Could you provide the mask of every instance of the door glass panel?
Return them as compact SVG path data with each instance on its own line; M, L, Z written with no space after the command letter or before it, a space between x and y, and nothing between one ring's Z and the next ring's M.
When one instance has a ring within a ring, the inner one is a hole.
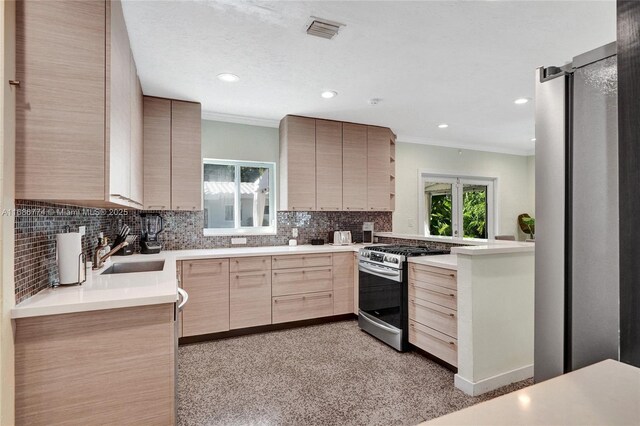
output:
M463 234L464 238L480 238L484 239L488 238L487 231L487 217L488 213L487 196L487 185L467 184L463 184Z
M235 198L236 187L235 182L235 165L205 164L204 165L204 214L205 228L234 228Z
M452 184L448 183L428 181L424 183L425 217L424 216L426 235L452 236Z
M269 226L271 221L270 219L269 192L269 169L261 167L240 167L240 192L240 223L241 227L256 227Z

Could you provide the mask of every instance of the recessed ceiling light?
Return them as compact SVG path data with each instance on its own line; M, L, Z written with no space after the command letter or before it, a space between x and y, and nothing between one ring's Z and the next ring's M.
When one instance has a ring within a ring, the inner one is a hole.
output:
M438 128L445 129L443 128L448 128L448 124L444 123L442 123L438 125Z
M531 142L536 142L536 138L531 138Z
M520 105L525 104L529 102L529 99L527 98L517 98L519 99L515 99L514 102L515 104Z
M222 73L217 75L217 78L222 81L227 82L235 82L239 81L240 78L237 75L229 73Z
M337 96L338 93L334 91L325 91L321 93L321 96L326 99L329 99L334 97Z

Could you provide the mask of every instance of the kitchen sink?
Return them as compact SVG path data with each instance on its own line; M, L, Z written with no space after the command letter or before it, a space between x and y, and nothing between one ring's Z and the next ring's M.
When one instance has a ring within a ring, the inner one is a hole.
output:
M135 262L129 262L115 263L104 271L101 275L110 274L137 273L140 272L145 272L162 271L164 267L165 260L161 260L159 261Z

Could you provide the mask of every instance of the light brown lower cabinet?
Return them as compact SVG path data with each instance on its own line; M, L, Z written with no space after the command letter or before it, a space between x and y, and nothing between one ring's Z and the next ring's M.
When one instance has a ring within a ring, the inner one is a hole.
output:
M204 260L192 260L182 261L181 269L182 275L181 286L189 295L189 300L182 312L182 336L185 337L226 331L230 330L229 317L229 294L230 290L229 283L229 259L208 259Z
M249 257L230 259L230 329L236 329L271 324L271 297L272 293L271 272L271 257Z
M457 309L457 272L451 270L429 266L410 263L409 270L409 342L452 365L457 367L457 326L458 322Z
M115 424L122 425L159 424L166 425L175 424L175 367L176 329L174 317L175 303L35 317L16 320L15 343L15 393L16 425L84 424Z
M355 264L355 257L353 253L348 252L346 253L333 253L333 267L332 265L333 279L334 307L334 315L346 314L354 312L354 286Z
M277 297L273 297L272 312L273 320L273 324L301 320L323 317L333 315L333 292L327 291L328 292L307 293Z
M332 266L325 267L305 268L276 270L272 272L272 296L278 296L323 291L332 291Z

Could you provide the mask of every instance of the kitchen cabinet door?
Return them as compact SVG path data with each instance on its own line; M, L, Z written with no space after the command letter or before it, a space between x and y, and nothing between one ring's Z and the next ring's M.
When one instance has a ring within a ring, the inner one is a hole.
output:
M132 56L131 61L131 143L130 151L131 155L130 159L131 183L130 198L134 205L139 208L143 208L144 186L144 160L143 145L144 147L143 134L143 122L144 118L143 107L143 96L139 78L138 78L136 66Z
M182 312L182 325L183 337L213 333L229 330L229 303L230 299L229 278L229 259L208 259L206 260L197 260L183 261L181 266L182 276L182 287L189 295L189 299Z
M293 116L286 116L282 121L280 127L280 162L281 200L279 208L285 210L311 211L316 210L316 166L315 129L316 119Z
M367 210L367 126L363 125L348 123L343 123L343 210L350 211L362 211Z
M355 271L354 266L354 257L353 253L348 252L344 253L333 253L333 283L334 305L334 315L353 313L354 309L354 279Z
M367 128L367 210L376 211L386 211L390 210L390 144L391 136L389 128L369 126Z
M129 40L120 1L110 2L110 42L108 46L108 54L110 59L108 71L109 108L108 139L109 165L109 190L108 194L112 202L127 204L131 194L131 102L131 56Z
M21 83L16 89L16 199L105 200L105 36L106 9L104 2L50 1L18 1L16 5L16 77Z
M171 148L171 204L173 210L202 210L202 189L203 185L202 172L201 137L201 105L197 103L181 101L172 101Z
M144 147L144 205L146 210L171 210L171 100L167 99L148 97L144 97L144 129L143 133Z
M316 120L316 140L315 144L316 162L316 206L317 210L326 211L338 211L342 210L343 185L342 127L344 125L340 122L324 120Z
M258 257L236 258L230 260L230 329L236 329L271 324L271 257Z

